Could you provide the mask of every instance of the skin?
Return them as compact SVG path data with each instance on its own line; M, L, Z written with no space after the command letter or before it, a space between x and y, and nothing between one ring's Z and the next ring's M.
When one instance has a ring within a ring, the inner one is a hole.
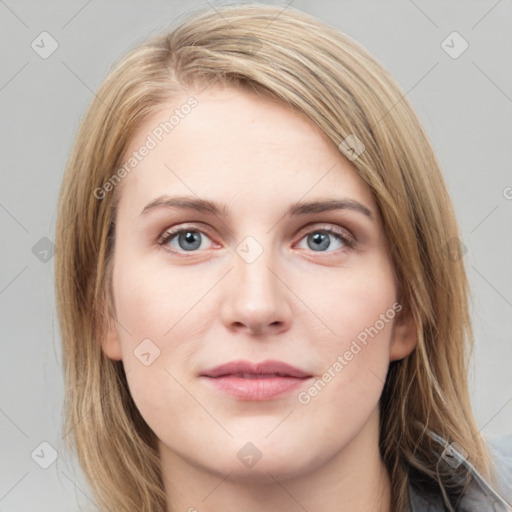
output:
M309 121L281 104L237 89L216 87L193 93L199 104L124 179L120 187L112 281L116 320L104 337L103 350L111 359L123 359L131 394L144 419L158 437L169 511L328 511L390 511L390 481L378 451L379 400L390 360L405 358L415 346L415 326L412 317L398 313L308 404L301 404L296 396L310 387L349 348L352 341L399 300L382 221L370 190L349 160ZM199 378L201 371L236 359L285 361L315 376L296 391L265 401L247 401L224 394ZM145 206L164 194L198 197L224 203L230 208L228 217L158 206L140 215ZM290 217L284 216L287 206L297 201L349 198L362 203L371 211L373 219L349 209ZM166 103L140 126L126 151L127 157L143 144L149 132L186 101L186 97ZM167 229L188 225L200 231L201 248L186 252L187 243L176 236L161 247L157 241ZM315 250L308 243L314 233L330 227L352 235L358 241L352 249L331 234L329 246ZM147 367L132 353L145 338L159 348L161 354ZM254 238L264 251L250 264L235 249L248 235ZM263 455L255 465L247 468L236 455L247 442L253 443Z

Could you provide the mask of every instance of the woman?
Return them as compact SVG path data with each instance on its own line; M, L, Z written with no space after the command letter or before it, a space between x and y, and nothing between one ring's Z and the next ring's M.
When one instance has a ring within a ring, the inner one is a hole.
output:
M491 456L472 415L467 384L468 351L472 338L467 299L468 287L459 249L457 224L436 157L409 103L391 77L365 49L345 35L296 10L252 4L196 13L171 32L146 41L123 58L102 84L80 127L64 178L57 229L57 289L67 393L66 428L102 510L131 511L224 510L311 511L507 510L504 465Z

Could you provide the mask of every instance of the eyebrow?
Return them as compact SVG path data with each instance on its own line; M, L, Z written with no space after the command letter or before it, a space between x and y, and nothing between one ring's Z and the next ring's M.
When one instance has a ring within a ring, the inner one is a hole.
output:
M186 196L171 196L165 195L159 197L148 204L142 210L141 215L147 214L148 212L157 208L169 208L190 210L222 217L229 217L229 207L225 204L220 204L209 200ZM346 198L339 199L330 199L318 201L298 202L291 204L284 216L304 215L339 210L351 210L362 214L373 220L373 215L370 209L358 201Z

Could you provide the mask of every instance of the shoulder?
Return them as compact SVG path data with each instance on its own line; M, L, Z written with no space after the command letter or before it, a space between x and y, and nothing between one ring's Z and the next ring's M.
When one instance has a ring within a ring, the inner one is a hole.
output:
M490 437L485 439L492 457L498 486L492 486L475 468L463 450L458 450L456 443L449 445L442 454L443 464L447 470L464 469L466 474L470 476L469 483L461 497L457 510L461 512L512 512L512 435ZM431 488L426 492L424 485L421 491L413 475L411 475L409 488L410 496L410 512L443 512L447 510L438 488ZM444 440L433 434L440 443Z
M486 438L487 444L490 450L493 459L496 472L496 476L498 481L498 488L497 490L505 500L512 505L512 434L507 435L491 437Z

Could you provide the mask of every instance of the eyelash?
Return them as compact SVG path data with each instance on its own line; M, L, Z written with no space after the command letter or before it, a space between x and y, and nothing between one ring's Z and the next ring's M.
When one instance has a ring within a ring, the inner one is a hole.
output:
M354 237L345 233L340 232L330 227L316 227L303 233L299 241L311 234L319 232L330 234L342 242L346 247L332 251L310 251L320 253L325 252L328 254L332 254L340 251L344 251L352 249L356 246L356 241ZM188 252L186 251L176 251L165 246L166 243L177 235L190 231L196 231L211 238L208 233L200 229L193 225L168 230L163 233L159 238L157 242L163 249L182 256ZM189 257L200 251L195 250L193 251L188 251L191 253Z

